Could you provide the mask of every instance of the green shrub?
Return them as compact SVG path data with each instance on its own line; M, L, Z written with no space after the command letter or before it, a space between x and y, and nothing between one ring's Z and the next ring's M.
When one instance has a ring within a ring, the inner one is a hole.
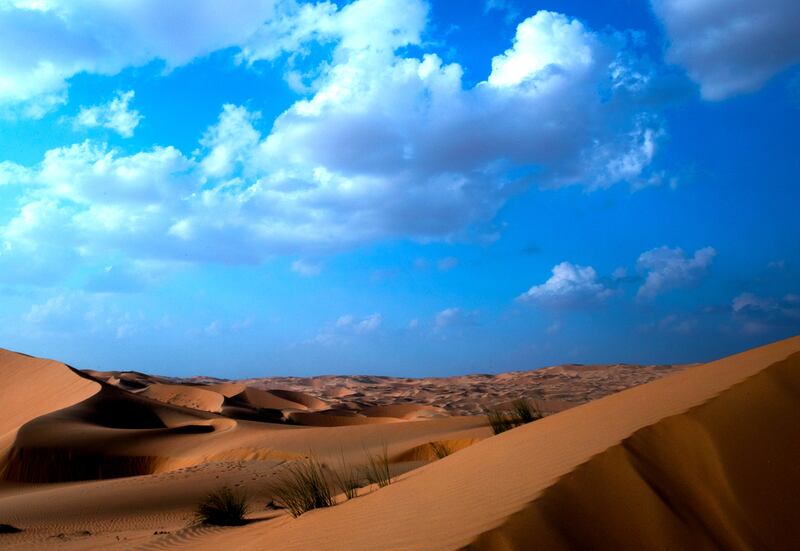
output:
M203 524L223 526L233 526L245 524L245 517L248 512L247 498L245 492L235 491L226 486L209 494L199 503L195 512L195 520Z

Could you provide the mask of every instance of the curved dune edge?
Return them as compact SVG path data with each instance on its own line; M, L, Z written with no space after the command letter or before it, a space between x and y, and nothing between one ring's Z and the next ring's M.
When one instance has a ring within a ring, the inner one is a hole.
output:
M17 429L27 422L38 417L78 403L97 393L101 388L99 384L80 376L65 364L51 360L36 358L0 348L0 455L4 454L13 441Z
M330 509L312 511L295 520L244 527L209 536L199 547L229 546L239 549L373 549L377 540L383 548L411 550L457 549L566 548L641 548L644 541L663 548L752 548L760 537L766 545L800 539L798 486L800 478L795 459L800 456L800 440L796 421L800 416L800 353L800 336L700 366L575 408L484 441L411 473L401 482Z

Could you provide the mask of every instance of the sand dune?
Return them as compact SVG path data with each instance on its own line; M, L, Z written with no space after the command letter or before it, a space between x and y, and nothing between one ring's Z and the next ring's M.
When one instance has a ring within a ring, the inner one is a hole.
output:
M17 429L25 423L40 416L80 402L100 390L100 385L79 376L64 364L50 360L40 359L0 349L0 437L0 458L5 453L15 437Z
M800 541L800 472L795 468L800 452L800 337L704 365L685 369L645 368L630 379L640 380L671 371L679 373L560 412L492 438L484 416L453 416L447 407L433 405L444 380L361 377L344 380L337 376L298 380L296 388L255 388L252 381L178 380L127 372L88 372L85 379L62 364L0 352L0 378L17 398L0 402L0 415L10 406L25 411L0 418L9 440L8 453L0 463L0 521L24 528L22 533L0 535L0 544L29 550L55 545L62 549L144 548L323 549L443 549L590 548L595 549L686 548L787 548L787 542ZM265 509L275 481L292 461L313 454L331 470L343 460L356 465L385 446L398 482L382 489L363 490L359 498L292 519L282 511ZM559 366L535 377L526 372L489 376L477 375L454 378L447 395L456 403L491 397L500 403L513 397L513 384L535 381L547 387L538 394L555 407L573 379L578 393L564 400L566 409L601 381L615 385L628 380L610 366ZM255 523L239 528L205 528L190 525L193 507L204 494L224 484L248 490ZM31 374L49 398L40 400L32 384ZM441 460L437 456L437 445L455 452ZM387 392L395 402L381 403L378 391ZM411 394L424 397L419 403L409 401Z
M202 540L203 547L226 545L239 549L374 549L377 541L385 549L589 549L719 549L789 549L800 540L800 472L797 468L800 444L800 338L793 338L680 373L564 412L486 440L410 473L401 483L330 509L313 511L297 519L233 529Z
M148 386L140 392L141 394L150 398L173 405L211 412L220 412L225 397L220 393L200 387L194 387L186 385L161 384L156 383Z

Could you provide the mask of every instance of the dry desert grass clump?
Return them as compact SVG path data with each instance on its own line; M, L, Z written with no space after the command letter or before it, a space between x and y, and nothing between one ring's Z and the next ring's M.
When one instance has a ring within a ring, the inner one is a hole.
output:
M346 499L352 499L357 497L358 490L361 486L362 479L357 468L346 462L343 453L341 455L339 469L334 472L334 476L336 484L338 490L345 495Z
M234 526L243 525L248 512L247 497L243 491L236 491L226 486L207 495L198 505L194 517L197 522L203 524L221 526Z
M276 500L286 508L294 518L312 509L334 506L334 500L325 476L322 464L312 457L294 463L287 468L287 473L273 485L272 490Z
M378 454L367 453L367 462L363 469L364 475L369 484L376 484L382 488L392 483L389 465L388 449L385 443L382 449Z
M511 410L491 409L486 412L489 423L495 435L499 434L520 425L526 424L543 418L543 413L539 407L526 399L522 398L514 400L511 404Z
M454 451L452 447L449 443L441 441L433 441L429 443L430 447L437 459L441 459L453 453Z

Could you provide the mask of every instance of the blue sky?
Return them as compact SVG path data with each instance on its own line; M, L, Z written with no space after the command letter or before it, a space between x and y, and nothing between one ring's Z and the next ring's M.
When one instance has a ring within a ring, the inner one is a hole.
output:
M233 377L335 373L431 375L528 369L561 362L703 362L800 332L800 129L800 7L791 0L514 1L372 0L309 3L293 0L211 1L0 0L0 345L90 368Z

